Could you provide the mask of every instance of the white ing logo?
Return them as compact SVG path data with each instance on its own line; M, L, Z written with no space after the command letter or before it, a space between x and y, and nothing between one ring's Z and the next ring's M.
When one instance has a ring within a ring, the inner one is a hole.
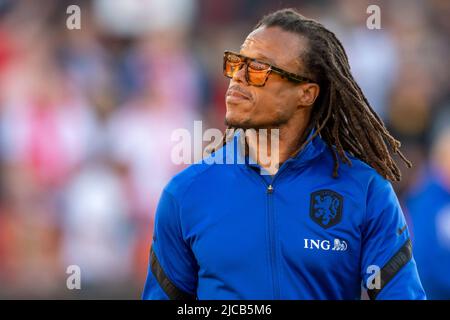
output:
M308 239L304 239L304 248L314 250L312 249L328 251L330 250L333 251L346 251L348 247L346 241L344 240L339 239L335 238L332 243L328 240L320 240Z

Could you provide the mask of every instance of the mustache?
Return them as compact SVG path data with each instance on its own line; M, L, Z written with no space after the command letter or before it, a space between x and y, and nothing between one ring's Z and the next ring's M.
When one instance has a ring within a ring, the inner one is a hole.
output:
M227 94L231 91L236 91L244 95L249 98L253 98L252 97L251 93L244 89L238 85L231 85L233 86L229 87L226 93Z

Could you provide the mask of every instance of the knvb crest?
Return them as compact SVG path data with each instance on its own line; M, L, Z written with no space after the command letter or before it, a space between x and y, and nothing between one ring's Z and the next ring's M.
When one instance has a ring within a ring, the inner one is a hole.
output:
M312 220L324 228L328 228L333 226L339 223L342 219L343 197L339 194L331 190L319 190L311 193L310 208L310 216Z

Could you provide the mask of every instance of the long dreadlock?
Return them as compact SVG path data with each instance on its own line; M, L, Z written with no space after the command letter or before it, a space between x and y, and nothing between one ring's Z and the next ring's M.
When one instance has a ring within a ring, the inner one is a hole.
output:
M321 88L319 96L313 108L309 128L315 128L314 134L301 145L300 150L316 136L320 135L332 151L334 160L333 176L338 177L339 160L351 166L351 161L347 156L345 152L364 161L384 177L393 181L399 181L401 177L400 170L390 154L398 154L408 167L413 166L399 150L401 143L390 135L383 122L371 107L367 99L351 74L348 59L342 44L333 33L316 21L303 16L293 9L283 9L265 16L259 21L254 30L260 27L279 27L283 30L296 33L307 38L309 48L300 54L300 58L304 63L306 75L315 80ZM230 135L225 134L223 144L229 139Z

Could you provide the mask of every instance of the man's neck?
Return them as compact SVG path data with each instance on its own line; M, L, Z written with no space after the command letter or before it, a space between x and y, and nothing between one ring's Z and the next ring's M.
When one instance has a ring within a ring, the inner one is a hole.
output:
M247 139L247 143L250 157L254 160L271 175L275 175L281 164L299 152L308 132L306 132L307 128L307 124L301 127L300 128L298 123L293 124L291 121L276 129L268 129L267 139L261 139L257 137L254 139Z

